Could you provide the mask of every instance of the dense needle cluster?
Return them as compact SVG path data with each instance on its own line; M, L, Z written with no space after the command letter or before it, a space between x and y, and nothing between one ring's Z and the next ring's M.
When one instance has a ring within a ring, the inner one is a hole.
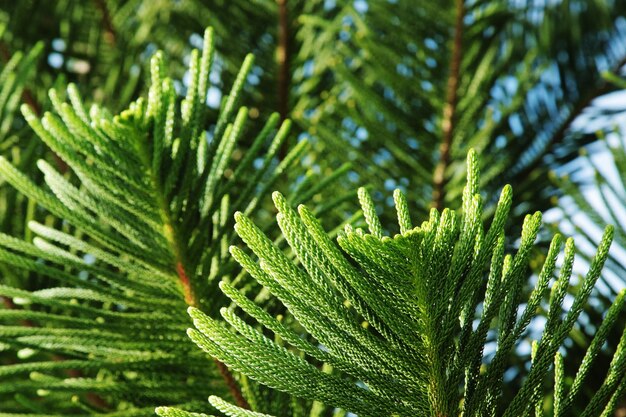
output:
M417 4L412 0L326 1L322 0L178 1L63 0L56 2L0 2L0 417L129 417L140 416L185 417L230 416L238 417L527 416L614 417L626 399L625 291L601 272L604 265L620 279L626 264L609 244L626 245L621 213L612 202L626 199L623 184L596 175L596 184L607 211L601 214L575 182L549 180L551 169L567 166L596 135L573 125L594 98L625 84L620 78L626 59L624 5L620 2L590 1L548 2L462 1ZM562 190L601 228L608 223L601 238L573 222L583 247L583 277L574 272L575 243L559 234L546 240L540 214L523 214L556 206L555 190ZM623 142L609 150L619 173L626 172Z
M478 170L475 152L468 155L468 174L460 217L451 210L431 211L430 218L414 228L402 192L394 192L400 233L392 237L386 236L367 191L360 189L359 196L369 231L347 227L334 244L305 205L294 211L279 193L274 194L280 228L301 265L287 258L243 213L236 214L238 234L258 258L257 262L238 247L231 247L231 255L287 308L288 315L279 321L225 281L219 287L244 314L224 308L221 316L236 332L192 307L189 311L196 328L188 330L189 337L205 351L236 370L268 386L302 397L339 407L362 416L455 416L510 416L543 415L544 406L552 407L554 416L571 415L571 407L586 382L591 367L624 305L624 291L614 301L576 372L564 371L561 346L577 321L601 272L614 233L608 226L597 253L569 308L562 307L572 276L575 242L554 236L531 293L524 293L530 275L526 266L541 224L541 214L526 216L517 252L505 254L504 227L511 204L512 190L505 186L489 228L483 226ZM625 331L601 388L576 416L611 416L626 388L626 335ZM505 375L517 345L542 307L548 317L540 338L533 341L533 361L518 392L506 404L501 399ZM231 416L253 416L257 414L237 409L212 396L211 404ZM495 353L487 357L484 353L486 342L496 343ZM179 411L159 409L161 416L187 416ZM562 245L565 249L561 267L556 266ZM263 327L275 335L273 340L262 331ZM245 317L252 317L258 325L251 324Z

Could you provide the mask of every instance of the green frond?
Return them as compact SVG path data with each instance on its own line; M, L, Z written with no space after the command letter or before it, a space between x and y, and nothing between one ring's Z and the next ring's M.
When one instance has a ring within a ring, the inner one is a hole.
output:
M272 417L270 415L254 412L236 407L226 402L220 398L215 396L210 396L209 401L213 406L224 413L230 417Z
M210 417L209 415L201 413L196 413L183 411L178 409L167 407L157 407L155 411L158 416L165 417Z
M467 182L460 216L449 210L432 212L429 220L412 229L406 227L410 222L400 194L396 192L401 233L392 237L382 236L383 230L367 193L361 188L359 195L371 234L348 228L334 244L325 234L316 219L303 205L295 212L280 193L273 194L279 225L300 265L287 258L246 216L237 213L235 229L259 261L235 246L230 249L236 260L287 308L284 320L270 315L228 282L219 287L246 315L225 308L220 312L229 327L192 308L190 312L196 328L187 331L192 340L205 351L234 369L261 383L300 398L314 400L364 416L401 415L426 415L507 416L542 415L548 397L559 415L567 415L570 401L578 396L609 329L614 328L625 298L623 293L615 300L576 374L564 368L560 352L586 304L607 257L614 230L608 226L597 253L567 312L562 311L565 294L570 285L574 255L573 240L567 239L564 262L556 268L563 239L557 234L553 239L531 293L525 295L530 255L541 225L540 213L525 218L517 250L505 256L504 227L511 201L511 187L504 188L490 228L484 229L478 185L478 161L473 151L468 155ZM504 378L520 341L528 337L528 327L549 299L545 329L533 343L532 363L517 393L509 400L503 401ZM598 415L615 406L613 396L619 394L624 373L624 346L620 344L602 387L596 392L584 415ZM213 398L211 402L228 415L257 415L231 407ZM486 356L485 345L495 342L495 354ZM329 373L320 370L322 363L333 370ZM248 316L261 326L252 326Z
M288 417L345 417L354 415L498 416L581 415L612 417L625 399L623 315L625 158L617 124L620 109L595 98L625 87L620 75L626 62L626 2L610 0L522 1L306 0L96 0L18 1L0 1L0 416L130 416L161 415L272 415ZM554 219L557 204L565 212L550 241L537 210ZM197 349L186 335L189 306L201 330L190 331L193 339L232 368ZM607 174L608 160L614 161L617 175ZM360 201L362 211L347 206Z
M240 106L244 86L254 60L248 55L216 121L210 119L205 103L214 53L213 30L206 29L202 50L192 52L189 66L190 82L184 98L178 97L173 80L167 77L164 54L156 51L151 60L151 81L146 98L140 98L116 115L93 104L88 111L75 85L69 84L66 94L51 89L49 95L53 110L40 117L30 106L22 105L22 113L33 130L69 169L62 171L43 160L36 162L45 183L42 187L5 157L0 156L0 177L42 209L27 225L34 237L28 242L0 233L0 261L23 280L31 274L43 283L36 290L0 284L0 295L18 307L0 311L0 338L3 348L27 353L18 363L0 366L0 409L37 413L37 409L23 404L34 402L51 411L74 415L117 415L136 415L137 411L165 404L197 409L197 400L213 392L230 398L231 392L214 363L195 349L183 332L189 322L185 310L190 304L215 317L225 299L217 289L218 279L242 282L242 271L230 260L227 248L234 238L232 219L235 207L242 207L252 217L269 189L285 171L297 172L299 160L308 145L302 141L278 163L274 162L289 132L290 121L279 124L277 115L272 115L257 136L249 139L249 108ZM324 190L318 190L305 197L311 200Z

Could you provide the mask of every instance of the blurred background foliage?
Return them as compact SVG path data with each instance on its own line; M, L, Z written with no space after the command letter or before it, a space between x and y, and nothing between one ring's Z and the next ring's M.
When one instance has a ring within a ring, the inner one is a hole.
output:
M626 239L624 177L626 162L619 115L626 109L626 101L614 100L607 110L597 99L624 88L623 68L626 63L626 2L615 0L452 0L419 3L412 0L125 0L4 0L0 2L0 152L35 180L42 180L34 161L43 156L63 171L63 162L44 148L15 109L24 101L39 115L50 108L47 89L74 81L85 99L118 113L148 88L150 56L163 49L178 95L183 97L190 82L187 70L191 48L201 47L204 27L214 27L218 53L210 77L206 111L214 119L248 51L256 56L244 93L250 119L266 120L273 111L294 121L294 129L279 157L304 138L311 142L312 148L300 162L301 168L284 173L275 188L304 183L307 173L328 176L340 169L347 171L333 187L332 196L342 199L360 185L369 185L383 217L393 215L382 191L400 187L407 194L411 212L423 218L431 207L456 207L464 182L464 162L469 147L481 153L482 188L488 214L503 184L512 183L515 198L509 227L518 232L523 214L550 210L552 222L577 238L584 252L599 240L598 227L608 222L618 226L617 240L603 285L588 313L589 326L572 338L569 360L577 360L576 345L584 345L614 292L624 286ZM0 231L32 240L24 221L55 222L4 183L0 187ZM318 193L312 199L321 207L333 207L328 226L333 229L354 214L357 206L328 200ZM29 290L43 287L42 278L33 274L22 275L2 265L1 283ZM258 215L262 220L274 216L268 196ZM615 164L608 174L602 166ZM8 297L4 307L15 308Z
M546 172L575 158L581 145L593 140L593 136L573 127L573 122L595 98L616 89L613 83L600 76L604 72L617 73L626 60L626 5L618 1L446 1L418 6L412 1L369 0L343 1L319 0L179 1L6 1L2 6L8 26L4 50L27 50L43 39L45 44L33 91L39 106L46 106L45 87L64 81L77 82L83 94L115 111L120 109L143 88L148 58L158 49L164 50L181 92L185 89L185 62L192 47L200 45L203 28L208 25L215 27L219 56L212 74L207 104L215 110L247 52L255 53L256 62L248 81L249 105L261 115L275 111L296 121L301 135L313 138L317 154L324 157L315 167L352 161L353 171L349 178L356 184L369 183L377 190L398 186L406 190L415 209L424 214L429 207L455 201L463 178L462 165L469 146L482 151L487 195L509 182L515 187L519 213L550 207L555 190L546 179ZM447 117L443 109L451 102L450 79L455 79L456 93ZM445 158L440 158L444 136L448 146Z

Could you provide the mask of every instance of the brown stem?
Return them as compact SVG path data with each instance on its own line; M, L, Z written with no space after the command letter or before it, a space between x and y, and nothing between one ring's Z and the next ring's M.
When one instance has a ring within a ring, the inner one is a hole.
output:
M289 56L289 28L287 0L277 0L279 16L278 31L277 59L278 67L278 111L282 121L288 117L288 99L290 79L289 74L290 57Z
M176 266L177 273L183 288L184 295L186 303L190 306L197 307L197 301L191 285L191 283L181 260L178 260Z
M231 394L239 407L246 409L250 409L249 404L243 396L235 379L225 364L214 358L215 363ZM177 260L176 268L178 276L183 287L184 294L186 303L190 306L198 307L198 302L195 296L190 280L179 252L175 249L178 252L176 256Z
M9 49L7 44L4 42L0 42L0 55L5 63L8 62L11 57L11 53Z
M96 6L102 14L102 25L104 30L103 33L104 38L111 46L115 45L116 41L116 32L113 26L108 8L105 0L94 0Z
M92 392L89 392L85 394L85 396L86 400L93 406L100 409L107 410L111 410L111 406L108 403L108 402L98 395Z
M0 296L0 301L1 299L3 303L6 309L14 309L15 307L15 306L11 299L7 297L2 296L1 298Z
M464 10L464 0L456 0L456 15L453 45L449 74L447 85L447 98L443 109L442 132L442 141L439 148L440 156L439 162L435 168L433 180L434 185L433 194L433 204L436 209L441 210L443 206L446 182L445 172L450 162L450 151L454 130L454 123L456 114L458 97L458 87L460 75L460 69L462 57L462 43Z
M289 38L290 34L289 25L289 16L287 4L287 0L277 0L278 8L278 40L276 56L278 68L277 81L277 108L281 121L287 120L289 113L289 109L288 105L290 81L290 57ZM289 141L285 141L281 147L279 154L279 159L283 160L288 151L289 145Z
M191 281L187 272L184 260L182 255L180 243L175 229L171 222L168 210L165 215L166 223L166 236L173 248L176 260L176 271L182 285L185 301L189 306L198 307L199 305ZM250 409L249 404L243 396L236 381L225 364L214 358L214 361L231 394L239 407L246 409Z
M230 372L226 365L214 358L215 365L216 364L219 371L226 383L230 391L234 398L237 405L241 408L250 409L250 407L247 401L243 396L240 391L237 383Z

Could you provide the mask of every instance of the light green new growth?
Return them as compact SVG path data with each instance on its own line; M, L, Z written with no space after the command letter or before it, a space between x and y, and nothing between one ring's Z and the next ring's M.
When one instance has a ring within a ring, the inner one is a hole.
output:
M236 231L258 258L258 262L237 247L231 247L232 256L288 309L288 314L277 319L231 285L222 281L220 288L243 312L222 308L221 313L229 328L192 307L188 310L196 325L187 335L206 352L254 380L297 397L314 400L364 416L503 416L570 415L571 409L624 302L624 291L614 301L576 373L564 368L560 350L586 304L608 253L614 230L607 226L602 242L567 311L562 305L570 283L574 253L573 239L567 239L563 263L557 269L557 260L564 242L559 234L553 238L531 293L525 292L530 275L527 265L542 221L539 212L525 218L517 251L505 254L504 228L513 195L509 186L504 188L489 228L483 227L476 154L468 154L468 175L460 216L447 209L440 212L433 209L428 220L413 228L402 192L394 193L401 233L392 237L385 236L369 194L363 189L358 192L370 233L348 227L334 244L305 205L294 211L279 192L274 194L280 228L298 260L299 265L285 255L243 213L236 214ZM625 332L604 382L581 416L610 416L626 387L626 336ZM520 343L526 338L532 321L545 307L547 320L540 338L533 341L532 364L511 402L500 402L506 373ZM256 416L260 414L230 406L212 396L211 403L229 416ZM157 411L162 416L191 416L168 408ZM484 354L486 343L496 347L494 354ZM250 325L252 317L260 326Z

